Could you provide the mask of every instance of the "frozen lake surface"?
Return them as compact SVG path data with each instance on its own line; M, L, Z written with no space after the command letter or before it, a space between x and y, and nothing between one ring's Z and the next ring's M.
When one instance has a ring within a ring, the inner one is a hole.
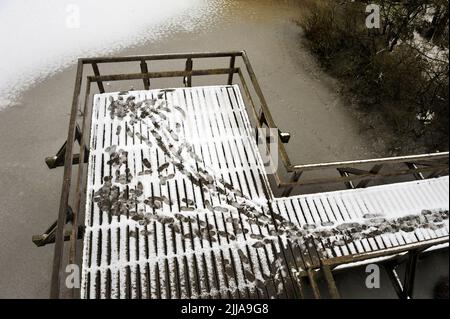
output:
M175 30L183 30L190 31L201 24L214 18L220 1L192 0L149 0L145 1L135 0L122 1L118 0L1 0L0 5L0 37L3 43L0 64L0 110L15 104L18 95L34 84L71 65L80 56L106 55L128 47L154 41L170 34Z

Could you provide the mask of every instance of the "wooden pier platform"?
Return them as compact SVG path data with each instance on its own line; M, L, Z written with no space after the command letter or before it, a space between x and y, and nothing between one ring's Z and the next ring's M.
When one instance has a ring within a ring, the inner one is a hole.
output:
M238 86L213 86L169 90L131 91L120 95L116 93L94 95L88 176L88 200L86 204L82 298L197 298L204 297L235 298L271 297L277 295L274 280L269 277L276 272L274 262L279 260L280 249L277 242L254 248L255 239L269 234L270 227L251 223L255 220L244 214L243 207L254 209L259 218L268 219L268 201L272 196L241 96ZM138 109L138 120L130 110L111 110L111 101L118 101L119 96L134 103L143 103L137 108L144 109L146 102L155 112L145 118ZM118 185L119 198L115 203L131 201L134 193L136 201L119 212L111 213L112 185ZM280 274L280 284L288 286L293 284L286 274ZM287 297L292 296L293 286L279 293ZM108 181L112 183L103 197L101 193Z
M448 177L353 190L280 198L274 199L238 85L200 87L94 94L90 137L81 292L81 298L291 298L306 296L305 287L312 287L317 298L315 274L330 259L335 265L348 263L356 256L435 239L448 239ZM305 285L303 278L309 278L309 283Z

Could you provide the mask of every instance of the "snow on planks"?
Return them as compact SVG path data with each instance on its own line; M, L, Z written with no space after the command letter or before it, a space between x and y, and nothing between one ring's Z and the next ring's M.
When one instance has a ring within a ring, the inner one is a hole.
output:
M271 196L263 166L238 86L210 86L205 87L95 94L92 116L85 224L81 298L212 298L295 297L296 287L285 272L275 279L269 275L276 273L274 262L280 259L281 252L276 242L253 247L257 239L269 234L269 225L254 222L238 208L247 205L257 207L263 216L267 214L267 198ZM177 147L186 149L184 169L172 155ZM194 176L210 174L199 182ZM110 202L113 196L118 200ZM173 160L172 165L165 164Z
M352 255L380 250L437 238L444 238L449 236L449 223L448 219L449 203L449 176L438 178L372 187L365 189L358 189L298 196L276 199L271 203L274 212L291 221L300 228L310 229L310 235L315 238L315 243L317 250L323 252L322 258L331 258Z

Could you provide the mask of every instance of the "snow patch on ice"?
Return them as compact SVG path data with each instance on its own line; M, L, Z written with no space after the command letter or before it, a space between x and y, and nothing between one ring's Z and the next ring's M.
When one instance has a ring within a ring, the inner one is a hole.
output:
M214 18L220 0L209 1L205 0L130 0L126 1L114 0L1 0L0 5L0 37L2 41L2 49L0 63L0 110L15 104L20 94L40 81L73 64L78 57L85 57L111 54L127 47L157 40L175 30L190 31L200 25L200 21L209 21ZM72 16L78 14L79 27L74 27Z

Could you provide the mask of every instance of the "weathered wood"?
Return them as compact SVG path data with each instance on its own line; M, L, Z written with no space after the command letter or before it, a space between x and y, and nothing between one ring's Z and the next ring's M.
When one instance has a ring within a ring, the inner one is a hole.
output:
M367 173L374 174L378 174L382 168L383 166L383 164L376 164L378 165L374 165L373 168ZM370 179L366 179L359 182L356 186L356 188L364 188L368 185L371 180Z
M119 74L104 75L94 76L88 76L87 78L94 82L101 81L115 81L132 80L158 78L162 78L181 77L186 78L189 76L202 76L215 75L228 74L231 72L236 73L238 72L238 68L231 70L227 68L222 68L220 69L204 69L188 71L173 71L155 72L141 73Z
M41 247L46 245L55 243L55 237L54 232L50 232L52 233L46 233L38 235L33 235L32 237L32 241L37 247ZM64 241L68 241L72 240L72 230L65 230L64 237ZM83 237L83 227L77 227L77 239L82 239ZM55 225L56 227L56 222Z
M141 69L141 73L145 74L148 73L148 69L147 64L145 60L142 60L140 64ZM148 90L150 87L150 82L149 78L143 78L144 88L146 90Z
M344 178L351 178L349 173L346 170L338 168L339 169L337 169L340 175ZM348 189L354 189L355 187L355 186L352 180L347 180L349 181L345 181L344 183Z
M299 182L295 183L291 182L280 182L278 187L295 186L299 186L314 185L323 184L344 183L357 180L364 179L371 179L371 180L390 177L396 177L400 176L413 175L418 173L433 172L439 170L442 172L448 172L449 168L446 164L433 167L419 167L415 169L399 170L395 170L391 172L381 173L375 174L368 172L363 174L357 175L352 175L341 177L335 177L313 178L309 179L303 178Z
M235 67L235 56L231 56L230 58L230 62L229 66L230 70L234 69ZM228 78L227 84L230 85L234 84L233 83L233 78L234 72L230 72Z
M68 206L69 195L71 183L72 165L73 143L71 142L67 144L65 154L65 163L62 189L61 194L56 234L52 272L52 276L50 298L59 298L59 294L60 288L63 252L64 240L63 242L64 233L65 217ZM82 79L83 65L81 60L78 61L77 73L72 104L67 141L73 141L75 137L76 119Z
M295 183L297 183L299 180L303 172L299 171L297 171L293 173L292 172L290 182ZM289 186L284 189L281 196L284 197L286 197L290 195L294 187L293 186Z
M417 164L408 162L406 162L405 165L410 169L416 169L418 168ZM425 178L422 173L416 173L412 175L418 180L420 180L425 179Z
M412 162L416 163L421 160L432 160L436 161L441 160L448 160L449 152L439 152L441 153L426 154L414 155L391 157L360 160L338 162L322 163L313 164L295 165L291 168L294 170L304 170L302 171L321 169L353 167L356 165L369 164L390 164Z
M190 58L189 57L186 61L185 67L186 75L183 80L184 85L187 87L191 87L192 85L192 78L193 60Z
M78 163L77 179L75 201L74 205L73 214L72 225L73 225L70 236L70 244L68 262L70 264L75 264L77 256L76 254L77 240L83 234L79 234L79 219L81 211L81 202L85 187L84 183L80 182L84 175L84 163L87 163L89 158L89 151L86 144L86 140L87 136L84 134L87 129L87 116L83 116L82 127L81 129L78 129L79 133L79 137L80 151L79 158L83 158L85 160ZM83 111L83 115L87 113L89 108L91 83L88 79L86 87ZM75 289L72 290L72 296L76 295L75 294ZM83 228L84 231L84 225Z
M331 298L334 299L339 299L340 297L340 295L331 271L330 267L327 265L323 265L321 269L323 273L328 286L328 289L330 293Z
M96 63L92 63L92 66L94 73L95 76L98 77L100 76L100 72L97 64ZM98 87L100 93L104 93L105 91L102 80L96 80Z
M84 64L114 63L123 62L129 62L145 60L146 61L171 60L183 59L190 58L200 59L209 58L214 58L236 56L242 56L243 51L227 51L223 52L205 52L183 53L154 54L148 55L124 56L99 57L87 58L79 59Z

